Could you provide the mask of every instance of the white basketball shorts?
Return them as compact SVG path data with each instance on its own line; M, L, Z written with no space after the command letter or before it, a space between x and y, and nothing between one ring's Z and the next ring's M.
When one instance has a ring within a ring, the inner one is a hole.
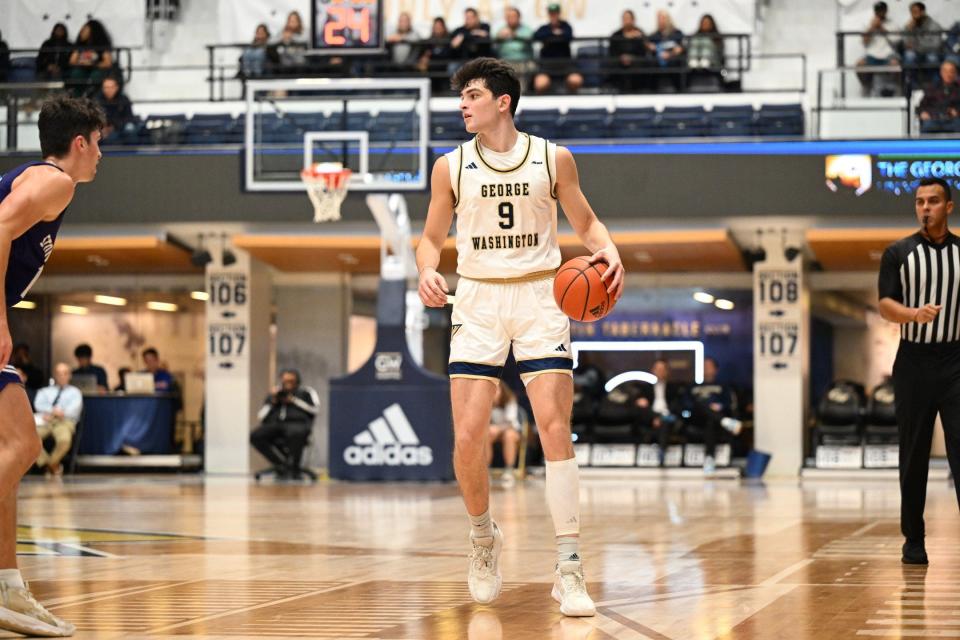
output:
M460 278L452 314L451 346L448 373L451 378L472 378L499 381L511 346L524 384L543 373L559 373L572 375L569 319L559 308L553 296L553 270L526 277L500 281Z

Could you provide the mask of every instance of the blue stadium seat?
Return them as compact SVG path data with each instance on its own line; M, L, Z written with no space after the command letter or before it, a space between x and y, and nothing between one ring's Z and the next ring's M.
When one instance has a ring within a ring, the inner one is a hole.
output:
M580 46L576 54L578 67L580 72L584 79L583 87L587 89L599 89L603 83L603 64L607 54L605 46L599 45Z
M706 113L703 107L667 107L660 113L658 121L657 134L664 137L698 137L707 135L708 129Z
M370 129L371 141L385 141L389 142L411 140L417 133L419 129L419 121L414 112L382 112L375 117Z
M10 58L10 66L7 78L7 82L13 83L20 82L32 82L36 81L36 56L16 56Z
M656 135L656 127L657 115L655 109L651 108L620 108L613 113L609 128L609 135L614 138L627 139L652 137Z
M609 126L611 117L607 110L602 108L595 109L569 109L562 123L561 137L568 139L587 139L606 138L609 134Z
M182 144L187 117L181 113L172 115L156 115L148 117L144 122L142 131L143 135L143 143L158 145L175 145Z
M755 117L755 113L751 105L738 105L736 106L715 106L707 115L709 127L709 135L716 136L749 136L753 134Z
M242 131L237 120L232 115L226 113L222 114L198 114L184 124L184 143L189 144L234 144L242 141Z
M558 109L548 109L546 110L537 110L523 111L519 116L519 129L533 135L548 139L553 139L557 138L560 131L559 123L562 118Z
M790 105L762 105L757 117L755 130L758 135L765 136L795 136L799 137L804 135L804 113L801 105L797 104Z
M469 139L471 135L465 131L463 118L459 111L454 112L431 112L431 139L443 141L460 141Z

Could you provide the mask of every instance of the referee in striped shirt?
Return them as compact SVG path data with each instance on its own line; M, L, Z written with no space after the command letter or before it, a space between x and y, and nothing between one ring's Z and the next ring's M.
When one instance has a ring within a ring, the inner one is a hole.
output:
M908 564L926 564L924 512L929 461L935 417L940 414L944 430L948 459L960 501L960 239L949 231L947 222L954 205L949 184L940 178L921 179L915 195L915 211L920 228L918 232L889 246L883 254L879 277L879 307L882 318L900 324L901 339L893 370L899 438L899 467L901 498L901 529L905 539L902 551L902 562Z

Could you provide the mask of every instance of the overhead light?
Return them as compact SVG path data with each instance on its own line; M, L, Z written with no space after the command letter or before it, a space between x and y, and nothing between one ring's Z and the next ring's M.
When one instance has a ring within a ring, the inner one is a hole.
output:
M65 304L60 307L61 312L68 314L79 315L88 315L88 310L86 307L73 305L67 305Z
M359 264L359 260L353 255L349 253L339 253L337 257L343 263L347 265L352 266Z
M712 304L715 300L714 296L706 292L698 291L693 294L693 298L698 302L706 304Z
M86 257L86 260L96 266L101 268L109 266L110 262L106 259L98 255L94 254L91 254Z
M120 297L111 296L107 295L99 295L99 294L94 297L95 302L102 304L114 306L123 306L127 305L127 299Z
M205 291L196 290L198 291L191 291L190 296L193 300L205 301L209 300L209 294Z
M174 312L178 311L178 305L173 303L169 303L156 301L149 301L146 303L146 307L151 310L167 312Z
M28 310L36 309L37 305L34 301L22 300L14 305L13 306L14 308L23 309L30 309Z
M714 303L716 307L722 310L734 310L735 306L734 302L724 299L717 299Z

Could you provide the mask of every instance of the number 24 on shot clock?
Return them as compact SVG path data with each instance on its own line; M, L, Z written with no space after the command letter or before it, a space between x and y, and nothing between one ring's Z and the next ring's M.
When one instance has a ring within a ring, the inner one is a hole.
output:
M383 51L384 47L382 23L383 11L383 0L313 0L313 46L317 51L341 54Z

